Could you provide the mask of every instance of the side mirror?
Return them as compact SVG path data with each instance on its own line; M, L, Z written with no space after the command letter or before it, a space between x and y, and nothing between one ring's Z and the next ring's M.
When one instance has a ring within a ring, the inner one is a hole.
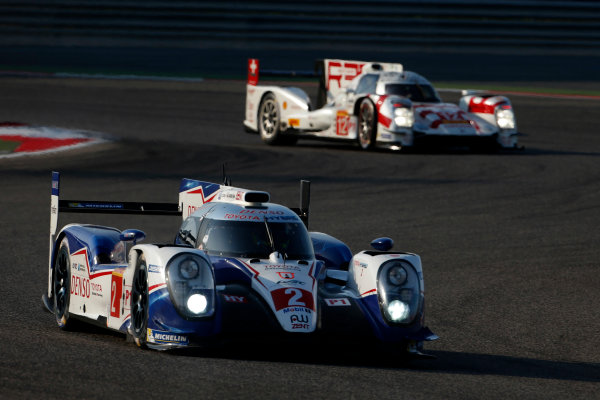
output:
M144 239L146 236L144 232L140 230L134 229L128 229L123 231L122 231L120 235L120 240L123 241L133 241L133 245L135 245L138 240L140 241Z
M391 238L384 237L375 239L371 242L371 245L375 250L380 251L389 251L393 246L393 241Z

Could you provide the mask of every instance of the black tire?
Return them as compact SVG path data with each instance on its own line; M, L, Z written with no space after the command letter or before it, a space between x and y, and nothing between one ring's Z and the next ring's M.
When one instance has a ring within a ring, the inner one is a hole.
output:
M137 261L132 284L131 303L130 307L131 311L131 333L134 341L138 347L147 348L147 326L149 302L148 297L147 270L147 266L144 255L140 255Z
M373 103L370 99L366 98L360 102L358 113L358 135L357 139L361 148L365 150L370 150L375 147L377 134L377 114Z
M58 326L63 330L67 330L71 328L73 324L69 316L70 294L71 272L70 273L71 266L69 249L67 240L66 238L61 241L60 246L55 259L53 271L53 298L54 312Z
M275 96L270 93L263 97L260 104L257 117L258 125L258 131L263 142L270 145L291 145L296 143L297 137L290 135L282 135L281 130L281 117L279 108Z

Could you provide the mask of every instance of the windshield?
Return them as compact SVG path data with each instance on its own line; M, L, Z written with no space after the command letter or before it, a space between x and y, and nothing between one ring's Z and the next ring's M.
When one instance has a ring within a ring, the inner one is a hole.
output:
M414 102L432 102L434 103L441 102L435 91L431 85L405 84L395 83L397 84L387 84L385 87L385 94L402 96L407 98Z
M267 259L274 250L281 253L288 259L301 260L309 260L314 258L312 243L305 227L301 222L268 222L269 232L264 221L257 222L241 221L230 221L205 219L201 225L198 237L198 248L206 251L208 254L233 257ZM274 248L273 250L269 236L270 230L273 240Z

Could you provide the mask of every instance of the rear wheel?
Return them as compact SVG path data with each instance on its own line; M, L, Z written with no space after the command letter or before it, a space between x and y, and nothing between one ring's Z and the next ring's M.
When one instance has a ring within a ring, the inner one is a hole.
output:
M145 348L147 343L147 328L148 308L149 304L148 297L147 274L147 266L144 255L140 255L137 261L136 267L133 278L131 298L131 332L134 342L140 347Z
M72 326L72 322L69 318L70 290L70 285L71 275L70 270L71 266L70 261L70 256L67 239L65 237L61 243L54 263L53 280L54 311L57 323L61 329L66 330Z
M366 98L361 101L359 108L358 123L358 142L362 149L369 150L375 147L376 140L377 118L374 103L369 99Z

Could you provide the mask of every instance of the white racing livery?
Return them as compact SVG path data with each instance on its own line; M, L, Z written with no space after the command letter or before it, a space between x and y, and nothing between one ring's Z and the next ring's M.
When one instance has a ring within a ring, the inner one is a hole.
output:
M459 104L443 103L430 82L419 74L405 70L401 64L328 59L316 63L320 79L317 107L313 107L309 96L302 88L259 85L259 61L251 58L248 63L248 77L244 126L250 131L258 132L266 144L293 144L300 137L355 141L365 150L380 146L395 149L411 148L421 144L469 145L473 147L490 149L499 148L514 149L518 147L517 139L518 133L513 109L509 99L503 96L465 90Z
M308 231L309 185L303 180L300 208L292 209L271 202L269 193L189 179L181 180L178 203L152 203L63 200L59 198L59 173L54 171L52 180L50 243L47 292L43 296L44 305L55 314L58 325L64 329L72 329L74 320L95 324L130 336L139 346L162 350L181 347L210 345L216 342L250 340L253 344L260 340L272 341L276 339L319 343L324 340L376 343L388 351L396 350L414 357L428 357L421 352L423 342L438 339L424 324L424 282L420 257L415 254L390 250L393 244L390 238L375 239L371 244L374 250L365 250L353 255L344 243L326 234ZM139 244L146 237L142 231L134 229L123 230L91 224L70 224L57 231L59 212L170 215L184 217L173 242L165 244Z

